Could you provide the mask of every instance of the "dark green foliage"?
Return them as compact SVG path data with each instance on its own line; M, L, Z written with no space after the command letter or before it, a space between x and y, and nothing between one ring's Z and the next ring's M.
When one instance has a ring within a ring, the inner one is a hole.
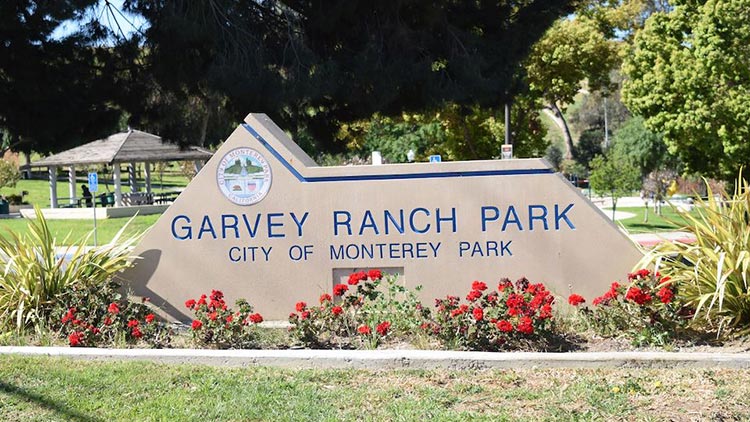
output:
M663 140L662 136L649 130L644 123L644 119L640 117L634 117L622 126L614 135L614 147L618 154L625 157L640 169L641 176L645 177L650 173L666 165L676 165L675 159L669 155L666 145Z
M160 87L159 96L142 105L141 112L132 114L136 120L173 121L174 125L162 124L162 135L182 141L187 135L179 135L180 105L194 98L203 125L217 103L228 116L242 116L249 111L264 111L283 127L304 130L318 140L320 149L330 151L344 148L333 135L341 122L349 122L368 117L377 112L389 115L441 106L447 101L459 104L497 107L509 101L521 89L517 69L532 45L557 18L572 11L571 0L537 0L520 5L508 2L459 2L451 1L375 2L358 0L314 1L257 1L219 0L208 2L182 1L158 2L133 0L125 3L128 8L143 14L151 25L145 34L147 71L154 78L144 83Z
M590 169L589 162L596 156L602 154L603 151L602 146L604 139L604 134L603 129L593 128L595 129L589 129L583 132L574 148L574 155L579 163L583 165L586 169Z
M9 132L11 140L5 146L26 151L33 149L42 152L57 151L103 135L116 127L121 112L112 104L120 89L119 74L113 50L95 46L106 36L106 31L95 21L84 21L86 10L96 4L97 0L63 0L49 1L9 0L0 2L0 127ZM62 22L76 18L87 25L62 38L52 38L53 32Z

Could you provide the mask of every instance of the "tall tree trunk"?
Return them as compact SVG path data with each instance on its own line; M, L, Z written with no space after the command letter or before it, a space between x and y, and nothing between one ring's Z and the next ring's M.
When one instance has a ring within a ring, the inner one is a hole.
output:
M564 159L569 160L574 159L573 148L573 142L568 125L563 114L555 102L552 102L544 107L544 111L554 122L558 127L562 133L565 143Z

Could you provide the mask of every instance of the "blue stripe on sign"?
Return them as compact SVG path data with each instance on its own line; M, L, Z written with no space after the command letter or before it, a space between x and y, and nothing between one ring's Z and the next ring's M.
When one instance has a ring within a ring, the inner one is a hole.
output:
M322 182L359 181L420 179L437 178L472 177L493 176L527 175L546 174L551 174L555 172L551 169L526 169L504 170L487 170L452 172L443 172L384 174L341 176L304 177L286 160L256 131L249 124L243 123L242 126L254 137L285 167L301 182L305 183Z

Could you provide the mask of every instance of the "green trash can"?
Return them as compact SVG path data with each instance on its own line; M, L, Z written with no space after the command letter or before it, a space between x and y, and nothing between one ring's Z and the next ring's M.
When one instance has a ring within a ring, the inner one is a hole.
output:
M9 202L3 198L0 198L0 214L9 214Z

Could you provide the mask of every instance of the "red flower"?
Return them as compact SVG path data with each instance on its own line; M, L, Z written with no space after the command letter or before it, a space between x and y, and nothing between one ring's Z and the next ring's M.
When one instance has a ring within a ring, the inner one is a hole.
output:
M299 317L296 313L293 312L289 314L289 318L288 318L290 322L296 321Z
M367 274L363 271L361 272L353 273L349 275L348 282L349 285L356 285L361 281L363 281L367 279Z
M652 298L650 294L644 291L637 287L633 286L633 287L629 288L626 294L625 298L634 302L639 305L643 305L648 302L650 302Z
M466 297L467 300L472 302L477 300L477 299L481 298L482 294L481 291L477 290L472 290Z
M216 313L215 311L208 314L208 318L213 321L215 321L216 320L218 316L217 311Z
M583 303L585 303L585 299L580 295L576 294L571 294L568 299L569 304L573 306L577 306Z
M546 319L552 318L552 309L551 305L545 303L544 307L543 305L539 314L539 318L543 320Z
M193 330L200 330L203 324L200 320L193 320L192 324L191 326Z
M196 302L194 299L190 299L185 302L185 306L190 309L192 309L196 306Z
M154 314L147 314L145 317L145 322L147 323L151 323L154 319L155 318Z
M670 287L664 286L666 287L662 287L658 292L657 295L660 299L660 301L664 304L670 304L674 297L674 293Z
M473 316L476 321L480 321L483 319L484 313L483 314L483 309L479 307L475 307L472 312L473 312Z
M68 323L67 322L75 319L76 308L72 307L74 308L69 308L65 315L62 317L61 322L64 324Z
M207 302L206 301L207 296L204 294L202 294L199 299L197 303L198 306L205 305L206 305Z
M69 335L68 340L69 340L69 344L71 347L75 347L80 345L84 339L84 334L80 332L75 331Z
M497 322L496 327L497 327L499 331L507 333L513 331L513 327L511 323L509 321L505 320L501 320Z
M333 306L331 309L332 314L336 316L341 315L339 314L343 313L343 308L340 306Z
M248 316L248 319L252 322L257 324L263 322L263 318L260 313L256 313Z
M105 318L103 322L104 325L107 326L108 326L112 324L112 320L108 317L105 317Z
M499 281L498 290L499 292L503 292L506 288L512 288L512 284L510 280L506 278L503 279Z
M376 329L377 333L381 335L381 336L385 336L388 332L391 326L391 322L386 321L377 325Z
M142 333L139 329L138 327L134 327L131 332L131 333L133 337L138 338L142 337Z
M368 271L367 276L368 277L373 280L377 280L381 279L383 275L381 271L381 270L376 269L372 269Z
M308 319L310 315L310 312L308 311L304 311L300 313L301 319L304 320Z
M233 320L233 315L231 314L227 316L225 320L227 324L228 323L231 323Z
M307 306L307 305L305 302L301 301L297 303L296 302L295 308L297 312L303 312Z
M518 294L514 293L510 293L506 301L506 305L510 308L518 308L524 305L525 305L525 300L523 296L523 295Z
M332 297L329 294L325 293L320 296L319 301L321 304L332 301Z
M117 314L121 311L120 310L119 306L116 303L112 302L108 307L108 312L112 314Z
M210 296L210 299L213 301L220 301L224 296L222 292L218 290L212 290L212 292Z
M139 324L138 320L134 319L132 319L128 321L127 326L128 328L132 328L138 326Z
M527 316L522 316L524 317L521 317L518 324L516 328L517 331L523 334L529 335L533 333L534 329L533 327L531 318Z
M339 284L333 287L333 292L335 296L343 296L346 291L348 291L348 286L344 284Z
M357 328L358 333L363 335L367 335L371 334L371 329L369 326L365 325L362 325Z
M487 284L481 281L474 281L472 284L472 290L474 290L483 291L487 289Z

